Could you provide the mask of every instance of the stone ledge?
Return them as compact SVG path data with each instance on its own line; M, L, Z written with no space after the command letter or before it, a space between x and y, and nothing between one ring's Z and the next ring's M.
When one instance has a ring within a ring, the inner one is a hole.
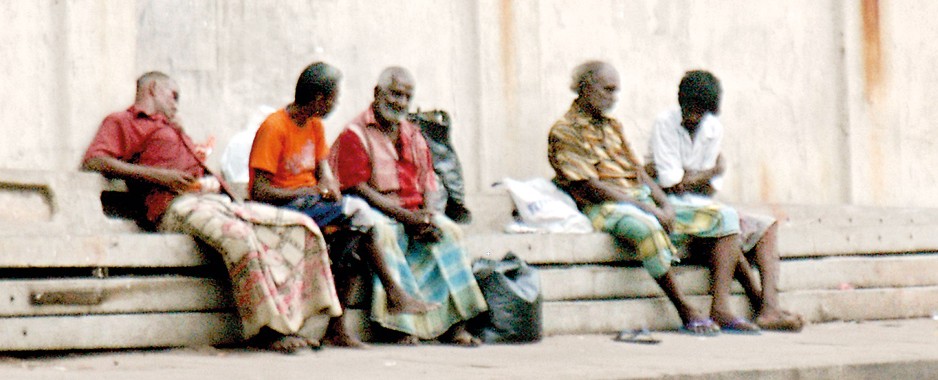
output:
M818 290L787 292L780 294L781 304L788 309L801 314L810 322L825 322L845 320L872 320L917 318L929 316L938 308L938 286L892 289ZM645 327L655 330L675 330L681 325L678 315L667 299L663 297L594 301L563 301L545 302L543 310L543 330L548 334L610 333L626 329L639 329ZM749 304L743 296L733 296L732 307L741 315L749 315ZM701 310L709 310L710 296L690 296L688 301Z
M938 285L938 253L873 257L829 257L810 260L785 260L781 263L779 283L779 291L862 289L873 288L902 288ZM664 294L642 267L622 267L599 265L576 265L559 267L541 267L539 271L544 299L548 301L660 297ZM677 265L674 269L678 284L686 295L704 295L708 293L709 271L702 267ZM734 281L733 293L742 294L741 287Z

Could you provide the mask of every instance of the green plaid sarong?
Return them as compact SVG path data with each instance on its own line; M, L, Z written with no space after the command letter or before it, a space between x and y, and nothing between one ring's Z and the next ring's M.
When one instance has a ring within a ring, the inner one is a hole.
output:
M676 216L673 231L667 235L656 218L631 204L612 202L586 206L583 211L591 220L595 228L611 234L625 247L626 259L639 260L652 277L657 278L667 273L675 257L684 257L687 244L692 237L716 238L739 233L739 217L733 208L714 202L706 204L672 201ZM630 190L630 195L637 200L649 204L653 203L647 186Z
M455 223L441 215L434 216L434 223L441 229L443 238L440 242L429 244L415 241L405 233L402 225L375 211L373 215L376 243L397 282L410 294L429 303L441 303L440 307L424 314L388 314L387 309L387 296L384 288L376 275L373 280L371 319L386 328L406 333L422 339L434 339L459 322L466 321L488 309L482 293L473 275L463 243L461 230Z

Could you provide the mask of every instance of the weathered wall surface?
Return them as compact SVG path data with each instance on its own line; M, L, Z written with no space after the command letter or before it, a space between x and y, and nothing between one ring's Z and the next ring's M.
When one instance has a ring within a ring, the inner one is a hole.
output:
M136 47L133 3L114 1L25 1L9 0L0 2L0 90L0 124L3 134L0 144L0 166L8 168L73 169L78 167L78 160L97 125L107 110L128 105L132 99L136 69L133 58Z
M330 140L348 120L369 104L376 75L387 65L407 66L418 80L414 106L449 109L455 121L454 137L472 190L487 191L489 184L503 177L551 176L545 153L547 130L572 102L568 73L586 59L606 59L619 69L623 82L614 116L622 120L632 144L643 153L654 115L676 104L676 85L685 70L704 67L718 74L724 85L723 119L728 135L724 149L731 163L725 199L750 203L859 204L893 206L938 206L938 199L929 196L938 173L938 152L929 121L938 119L938 110L928 106L938 90L938 75L931 67L938 53L934 23L927 16L938 12L938 4L925 0L897 2L817 0L775 1L456 0L447 2L391 0L241 1L204 0L114 1L0 1L0 14L7 23L0 28L0 74L0 124L4 132L0 153L4 167L73 169L103 116L131 104L134 77L148 70L162 70L177 78L182 92L180 112L191 135L198 139L217 138L215 160L230 137L242 129L258 105L282 106L291 100L296 77L306 64L323 59L340 67L345 74L338 106L325 122Z

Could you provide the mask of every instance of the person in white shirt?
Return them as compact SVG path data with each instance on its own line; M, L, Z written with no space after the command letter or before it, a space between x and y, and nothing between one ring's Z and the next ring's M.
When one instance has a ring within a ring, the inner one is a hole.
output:
M654 123L646 169L667 194L672 203L685 203L699 205L716 202L713 197L722 186L725 167L720 150L723 137L723 127L718 118L721 87L718 79L711 72L696 70L687 72L680 82L678 96L680 108L671 109L659 114ZM800 331L805 323L802 316L780 308L777 287L779 267L779 256L777 248L777 221L768 216L739 212L743 252L746 260L741 260L735 273L750 300L754 310L755 322L760 327L767 330ZM752 262L758 267L761 279L761 290L752 274L747 260Z

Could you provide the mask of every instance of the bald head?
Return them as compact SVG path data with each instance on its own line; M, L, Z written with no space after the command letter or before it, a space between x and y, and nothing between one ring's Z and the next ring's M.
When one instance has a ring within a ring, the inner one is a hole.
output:
M616 70L609 64L607 62L592 60L579 65L573 70L571 85L570 87L572 91L582 96L584 90L588 84L595 83L598 76L605 73L609 74L613 74L618 77Z
M177 85L174 80L164 73L156 71L152 71L142 75L138 78L137 83L135 106L150 115L157 114L162 114L171 120L175 117L179 95L179 90Z
M599 61L589 61L576 67L573 71L571 89L578 94L576 102L582 109L594 117L600 117L614 106L617 99L617 93L619 85L619 79L617 71L609 64Z
M137 79L136 86L136 99L140 100L146 96L149 87L156 83L160 83L171 79L168 75L162 72L156 71L152 71L146 73L142 75Z
M376 87L380 89L386 89L394 83L396 82L401 83L406 83L413 86L414 82L413 78L407 70L401 67L393 66L383 70L379 75Z

